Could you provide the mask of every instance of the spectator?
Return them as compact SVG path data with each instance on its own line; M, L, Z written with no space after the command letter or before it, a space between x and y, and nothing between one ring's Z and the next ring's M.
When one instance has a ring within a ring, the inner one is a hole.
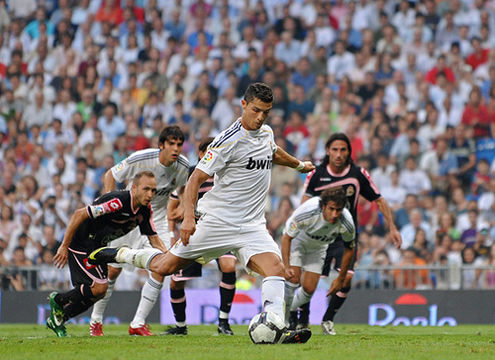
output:
M482 102L482 97L479 88L473 88L469 95L469 100L465 108L463 113L461 122L465 125L473 128L474 132L473 137L477 140L481 138L493 136L494 127L490 124L492 123L486 106Z
M409 156L405 163L405 168L400 171L399 180L399 184L409 193L420 195L424 195L431 191L432 187L431 181L426 172L421 169L417 167L417 163L413 157Z
M404 250L403 259L399 264L399 266L405 269L398 269L394 271L394 275L395 287L398 289L422 289L429 288L431 285L427 270L423 269L415 269L426 265L426 261L418 257L415 250L411 247Z

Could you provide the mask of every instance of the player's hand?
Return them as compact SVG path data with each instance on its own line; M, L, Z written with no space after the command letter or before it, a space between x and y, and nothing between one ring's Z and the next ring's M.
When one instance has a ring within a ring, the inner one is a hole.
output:
M196 229L196 222L194 217L190 217L192 218L184 218L183 222L182 223L180 231L181 241L185 247L188 245L190 236L193 235Z
M170 213L168 216L168 220L175 221L177 222L178 221L182 220L184 217L184 209L182 206L178 206L177 208L170 212Z
M315 169L315 165L310 161L304 161L304 168L299 172L302 173L307 173L313 171Z
M332 283L332 284L327 294L327 296L330 296L341 290L344 284L345 278L343 278L337 277Z
M58 268L62 268L66 265L68 258L68 248L67 248L60 246L53 260L54 265Z
M295 277L295 272L294 270L290 268L286 268L285 271L285 279L289 281Z
M402 239L399 231L395 228L390 231L390 234L392 241L398 250L399 248L400 250L402 243Z

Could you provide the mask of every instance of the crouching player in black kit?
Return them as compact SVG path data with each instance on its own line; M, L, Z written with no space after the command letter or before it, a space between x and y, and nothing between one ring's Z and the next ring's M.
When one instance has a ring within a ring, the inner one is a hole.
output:
M318 196L326 189L338 186L342 186L346 192L347 200L346 206L352 215L356 229L358 228L357 215L357 209L358 199L360 195L370 202L375 201L383 215L392 240L396 247L400 248L402 242L400 234L394 223L392 212L387 202L382 196L365 169L354 165L351 156L352 150L349 138L343 133L332 134L326 144L326 156L321 164L307 176L302 203L314 196ZM321 323L324 335L335 335L334 324L333 320L336 313L343 305L351 288L351 282L358 250L356 246L356 251L348 272L342 289L334 294L331 298L326 312ZM340 271L344 249L342 240L337 240L328 247L322 275L329 276L331 262L335 258L335 270ZM306 327L309 323L309 303L301 307L298 327ZM357 246L357 232L356 234L356 244Z
M156 182L154 174L149 171L139 172L135 177L130 191L113 191L105 194L95 200L92 205L76 210L69 223L63 241L54 258L54 264L61 269L68 261L74 290L61 294L54 292L50 294L49 299L51 310L50 316L47 320L47 327L53 330L58 337L65 337L67 334L64 322L82 313L88 309L98 300L104 297L108 286L108 270L107 265L92 265L88 263L88 255L94 250L128 233L139 225L142 235L147 235L151 243L160 241L151 218L151 201L156 192Z

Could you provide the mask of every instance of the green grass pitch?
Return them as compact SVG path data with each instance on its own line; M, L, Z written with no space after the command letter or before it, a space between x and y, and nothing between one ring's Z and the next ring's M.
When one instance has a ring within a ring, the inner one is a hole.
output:
M337 336L324 336L319 326L312 325L313 337L305 344L277 345L253 345L247 334L247 326L232 326L236 336L217 336L215 326L189 326L189 335L176 337L164 336L144 337L131 337L127 335L128 325L104 325L105 337L95 338L90 337L88 325L68 325L67 330L71 337L59 339L52 331L40 325L0 324L0 359L62 359L66 360L79 359L91 360L104 359L174 359L178 360L201 359L227 359L231 360L254 359L284 360L315 359L351 359L356 360L379 359L409 360L420 359L434 360L439 359L495 359L495 325L465 325L453 327L372 327L364 325L344 324L336 324ZM166 329L164 325L152 324L152 331L158 333Z

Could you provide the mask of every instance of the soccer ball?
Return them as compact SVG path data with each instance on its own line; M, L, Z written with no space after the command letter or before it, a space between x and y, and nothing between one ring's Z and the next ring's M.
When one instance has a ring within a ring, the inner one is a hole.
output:
M248 331L250 337L254 344L275 344L280 343L283 339L284 332L286 331L286 327L284 322L279 316L272 312L265 311L260 313L253 317L249 324Z

